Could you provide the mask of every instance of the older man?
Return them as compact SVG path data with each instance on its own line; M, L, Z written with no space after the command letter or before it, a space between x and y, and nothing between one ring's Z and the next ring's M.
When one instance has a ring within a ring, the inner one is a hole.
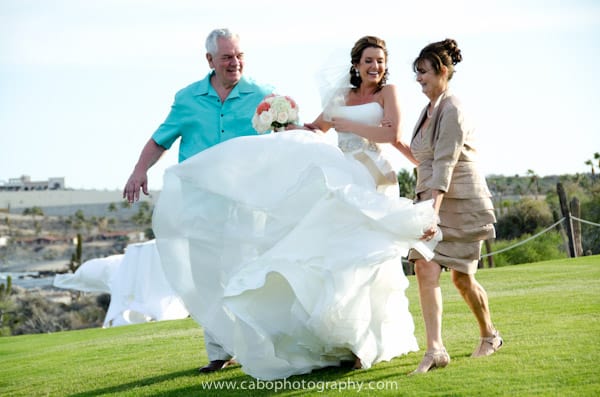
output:
M145 145L123 191L123 197L131 203L138 200L141 192L148 195L148 183L147 172L173 144L180 137L179 162L228 139L257 133L252 126L251 120L257 106L264 97L273 91L272 87L260 85L243 75L244 63L244 54L240 46L240 36L227 29L214 29L206 39L206 58L211 70L205 78L182 89L177 93L169 115L154 133ZM210 362L207 366L200 368L200 372L212 372L226 367L231 361L231 357L215 340L210 331L205 329L205 345Z

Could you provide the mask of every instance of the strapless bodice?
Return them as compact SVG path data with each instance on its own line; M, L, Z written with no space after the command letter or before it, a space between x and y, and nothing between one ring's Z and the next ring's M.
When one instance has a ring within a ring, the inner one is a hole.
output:
M379 103L375 102L371 102L365 104L349 106L341 106L332 111L332 116L335 117L345 118L354 121L370 125L379 125L383 116L383 109Z
M332 116L343 118L353 121L369 125L376 126L380 124L383 117L383 109L379 103L375 102L370 103L350 106L341 106L332 111ZM380 150L377 144L355 134L338 130L338 145L343 152L354 152L364 150L379 152Z
M346 155L359 161L371 175L376 185L379 192L395 197L399 196L397 177L396 173L386 155L382 151L380 145L365 138L350 132L338 131L338 146ZM331 116L342 118L372 126L379 126L384 115L384 111L381 105L375 102L350 106L341 106L337 107L331 111Z

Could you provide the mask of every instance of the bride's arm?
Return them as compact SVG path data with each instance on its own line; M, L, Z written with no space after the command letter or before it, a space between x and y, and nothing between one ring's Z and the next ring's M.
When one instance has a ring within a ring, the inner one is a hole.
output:
M401 140L402 134L400 126L400 106L397 98L396 87L393 85L386 85L382 90L381 94L382 98L382 105L384 110L383 121L380 126L371 126L345 119L333 118L333 127L338 131L345 131L354 133L374 142L383 143L389 143L396 147L409 161L418 166L418 162L413 156L408 145Z
M397 149L410 161L416 166L420 165L419 164L419 161L415 158L410 149L410 146L403 142L397 142L392 145Z
M401 136L400 125L400 109L396 94L396 89L394 85L387 85L382 88L380 104L384 110L383 119L387 120L387 123L377 126L368 125L342 118L333 118L333 126L337 131L350 132L363 137L371 141L381 143L394 143L400 141Z
M410 149L410 146L405 143L401 141L397 142L391 144L398 150L410 161L416 166L420 165L419 164L418 160L415 158ZM389 120L382 120L382 125L384 126L389 125L391 124Z
M332 123L330 121L326 121L322 112L312 123L306 123L304 126L312 130L317 130L321 131L325 133L326 132L333 127Z
M312 123L305 123L302 125L297 125L291 124L285 129L302 129L314 132L325 133L332 128L332 123L325 120L322 112Z

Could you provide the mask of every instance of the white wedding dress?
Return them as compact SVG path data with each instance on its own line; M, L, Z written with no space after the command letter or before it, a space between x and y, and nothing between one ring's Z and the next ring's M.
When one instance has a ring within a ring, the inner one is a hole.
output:
M401 259L412 246L430 258L433 249L419 241L422 230L434 219L431 202L414 205L411 200L379 193L373 175L377 170L367 168L375 164L383 175L388 173L382 154L366 141L353 134L340 134L340 149L317 134L299 130L281 133L231 139L166 170L164 185L155 209L153 226L164 271L173 288L183 300L192 317L238 361L246 373L258 379L271 380L309 372L317 368L339 365L341 360L353 360L352 352L359 357L364 368L418 349L405 291L409 282L403 272ZM347 116L365 122L379 124L383 112L377 103L347 108Z

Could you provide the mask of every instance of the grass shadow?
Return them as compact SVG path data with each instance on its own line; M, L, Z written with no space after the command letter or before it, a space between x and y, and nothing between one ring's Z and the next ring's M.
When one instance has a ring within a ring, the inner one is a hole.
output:
M69 397L86 397L93 396L112 395L129 391L173 380L180 377L187 377L192 376L198 373L197 370L190 369L188 370L170 373L146 378L138 379L134 381L118 385L100 388L95 390L90 390L80 393L70 394Z

